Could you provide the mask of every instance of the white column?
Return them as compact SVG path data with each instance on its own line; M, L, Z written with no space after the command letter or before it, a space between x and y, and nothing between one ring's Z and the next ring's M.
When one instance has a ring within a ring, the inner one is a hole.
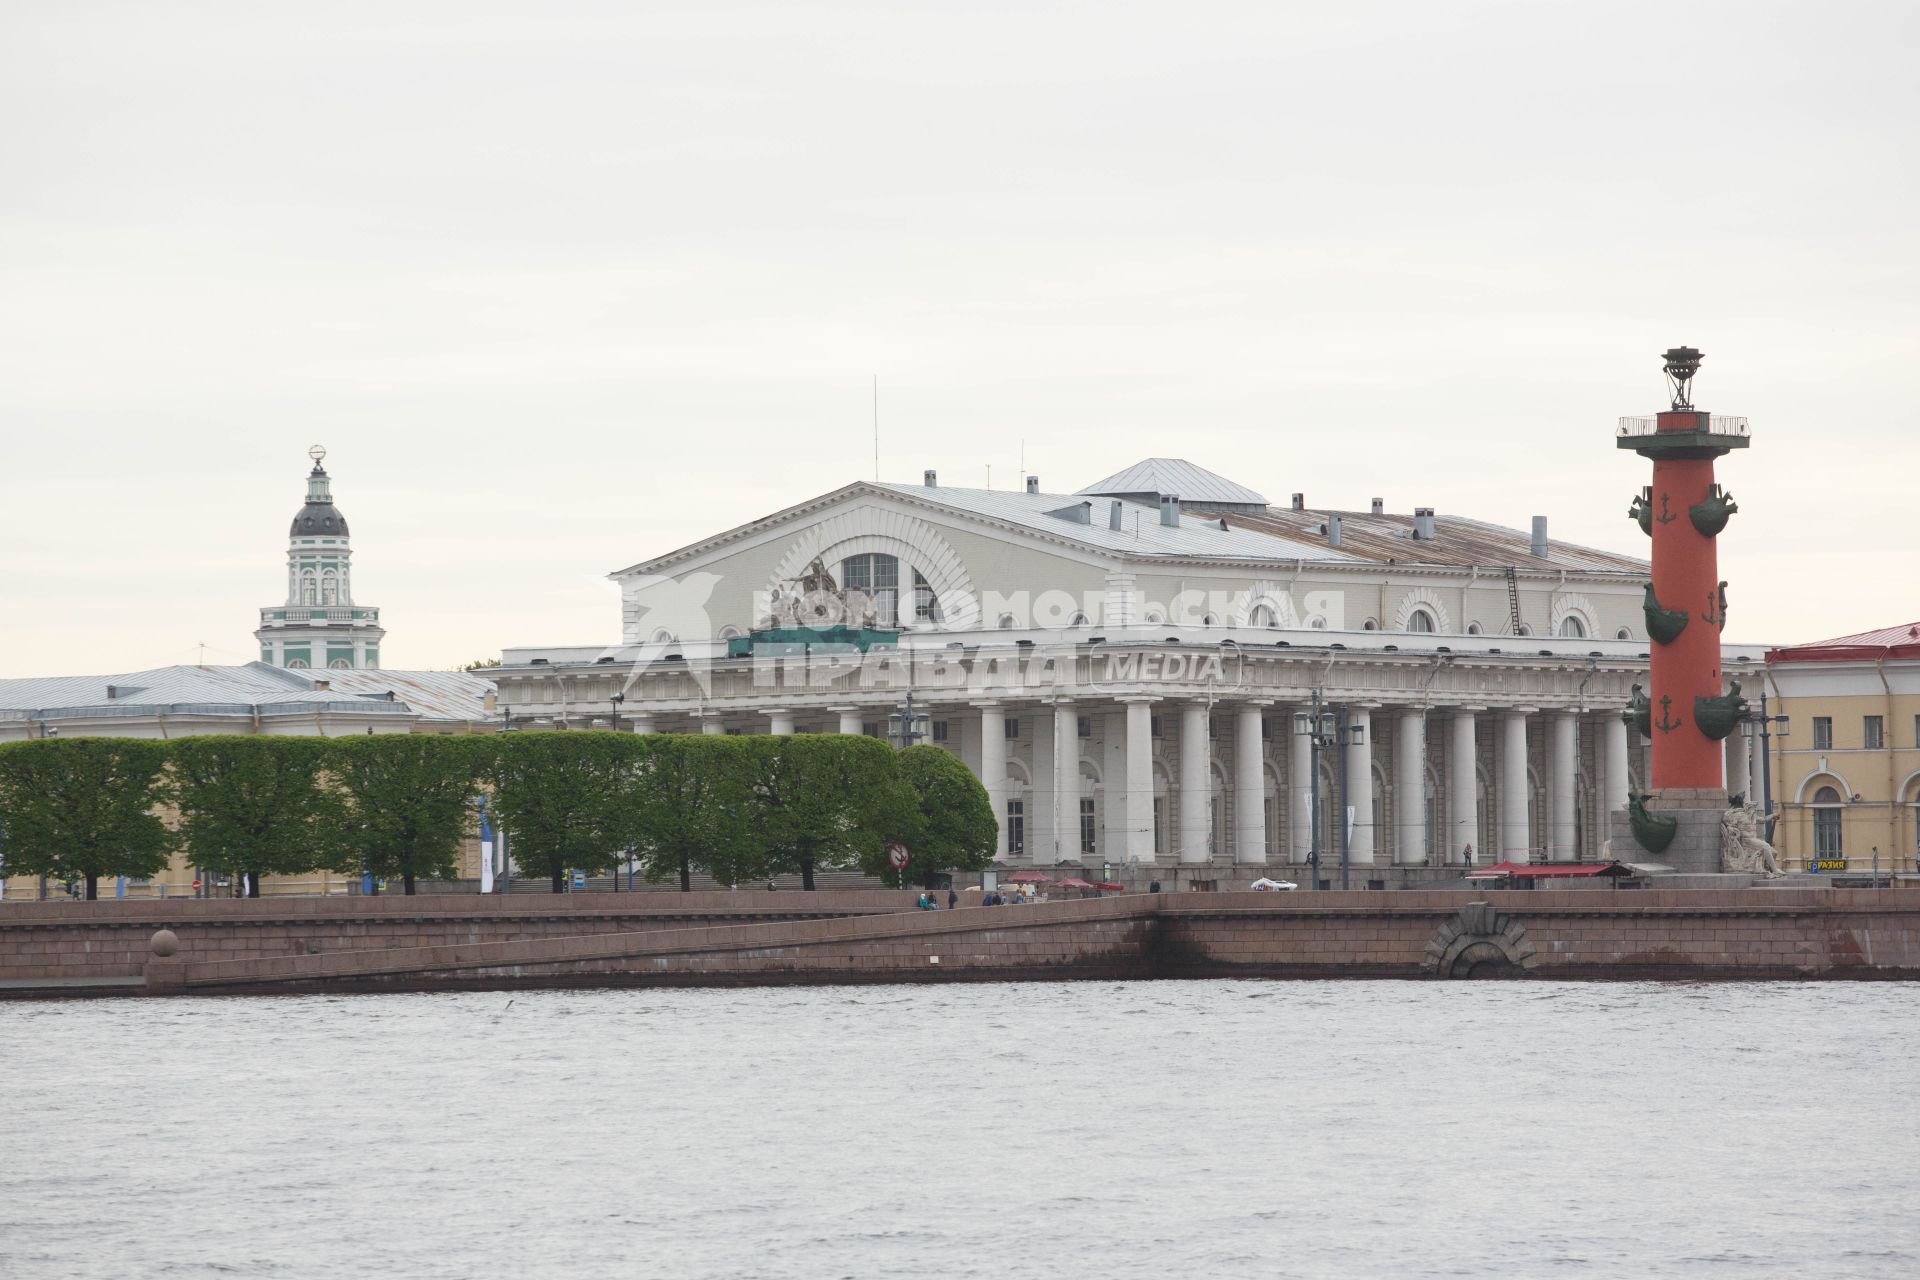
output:
M1458 707L1453 711L1448 768L1451 787L1450 820L1451 836L1444 851L1445 862L1465 864L1467 847L1478 839L1479 824L1477 754L1475 707ZM1476 857L1475 862L1492 862L1491 858Z
M1631 775L1629 759L1629 728L1617 713L1610 712L1602 716L1604 740L1605 780L1606 791L1604 801L1606 830L1611 836L1611 820L1614 813L1627 807L1631 785Z
M1006 807L1006 773L1004 711L996 704L983 704L980 709L980 743L978 776L987 793L995 818L997 831L995 860L1004 860L1007 854Z
M1125 826L1123 847L1125 859L1149 866L1155 862L1153 804L1151 700L1142 698L1127 701L1125 709Z
M768 709L762 712L770 720L770 732L776 736L792 736L795 732L795 723L793 713L786 709Z
M1054 849L1055 749L1051 721L1044 706L1034 705L1020 709L1022 737L1030 741L1031 763L1031 783L1027 794L1025 816L1026 850L1034 867L1051 866L1057 861Z
M656 725L654 715L650 713L635 713L631 718L632 732L641 736L656 733Z
M1403 866L1422 863L1427 857L1426 756L1426 714L1421 709L1403 709L1398 719L1394 747L1397 802L1396 807L1397 846L1395 861Z
M1286 737L1288 758L1290 839L1289 860L1294 863L1306 864L1312 849L1313 792L1316 781L1312 775L1312 748L1310 742L1298 734L1290 731ZM1313 731L1318 732L1318 725L1311 725ZM1311 715L1310 705L1306 710Z
M1349 841L1349 861L1355 865L1371 865L1375 859L1375 835L1373 825L1372 727L1369 706L1356 706L1349 709L1348 724L1361 730L1361 742L1346 744L1347 792L1346 805L1354 810L1352 834ZM1343 822L1346 816L1342 811L1336 818Z
M1577 742L1578 714L1568 709L1554 713L1551 724L1551 799L1548 861L1560 862L1573 861L1576 848Z
M1529 780L1527 764L1527 710L1509 710L1502 713L1502 733L1500 805L1501 813L1501 859L1522 865L1531 861L1529 824Z
M1105 780L1101 819L1104 826L1098 850L1103 860L1118 863L1124 860L1126 844L1124 835L1127 822L1125 802L1127 788L1126 731L1126 708L1117 705L1101 714L1098 720L1102 738L1102 775Z
M1235 860L1240 863L1263 864L1267 861L1264 792L1264 744L1263 719L1265 703L1250 703L1236 708L1236 736L1234 758L1235 784Z
M970 720L958 713L958 709L949 707L946 718L949 748L955 749L964 765L978 777L981 769L980 743L976 725Z
M1749 767L1749 749L1745 737L1737 730L1723 741L1723 748L1725 764L1725 786L1730 795L1739 794L1751 801Z
M863 728L860 710L855 706L829 708L838 714L838 733L856 735L861 733Z
M1080 822L1081 772L1076 706L1072 700L1063 698L1054 700L1053 713L1055 796L1053 835L1055 860L1081 859Z
M1178 797L1178 837L1175 845L1181 863L1204 863L1209 860L1208 837L1211 815L1209 708L1205 703L1188 703L1182 707L1180 743L1180 793Z

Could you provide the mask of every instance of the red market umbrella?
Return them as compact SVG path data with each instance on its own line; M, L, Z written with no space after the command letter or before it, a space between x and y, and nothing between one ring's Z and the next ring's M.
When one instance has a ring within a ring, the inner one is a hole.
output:
M1043 884L1050 883L1050 877L1038 871L1021 871L1007 877L1007 882L1014 884Z
M1069 878L1057 882L1054 887L1065 889L1092 889L1096 887L1091 883L1079 878Z
M1095 887L1103 891L1120 892L1125 891L1126 887L1122 882L1098 882Z

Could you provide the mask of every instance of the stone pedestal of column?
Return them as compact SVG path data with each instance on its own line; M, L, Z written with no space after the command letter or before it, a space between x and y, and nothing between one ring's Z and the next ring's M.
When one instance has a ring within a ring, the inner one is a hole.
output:
M1674 818L1679 823L1672 842L1660 853L1651 852L1642 847L1633 833L1627 809L1610 814L1613 832L1612 855L1616 861L1664 866L1677 874L1716 874L1721 872L1721 816L1727 808L1727 792L1722 788L1670 788L1654 792L1647 801L1647 809L1653 816Z

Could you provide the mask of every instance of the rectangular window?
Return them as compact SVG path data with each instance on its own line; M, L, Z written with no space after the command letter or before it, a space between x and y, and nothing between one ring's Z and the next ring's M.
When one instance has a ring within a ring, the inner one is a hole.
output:
M1840 807L1836 805L1814 808L1815 855L1820 859L1844 859L1843 832L1843 815Z
M1914 721L1914 746L1920 749L1920 714L1916 714ZM1917 835L1920 835L1920 828L1917 828Z
M1155 715L1150 717L1150 737L1157 739L1162 737L1162 721L1160 716Z
M1079 801L1080 850L1083 855L1092 855L1095 850L1096 829L1095 816L1095 800L1084 797Z
M1884 718L1878 715L1863 716L1863 748L1870 750L1884 749Z
M1816 716L1812 718L1813 749L1818 750L1831 750L1833 742L1831 717Z
M1012 799L1007 802L1007 837L1009 854L1017 854L1024 851L1024 802L1019 799Z
M879 722L862 722L862 735L877 738L883 737L882 727Z
M1089 740L1092 736L1092 718L1084 715L1077 717L1077 737Z
M931 740L936 743L943 743L948 741L948 722L941 720L932 721L931 730Z
M1017 740L1020 736L1020 720L1016 717L1007 717L1004 722L1004 737L1009 740Z

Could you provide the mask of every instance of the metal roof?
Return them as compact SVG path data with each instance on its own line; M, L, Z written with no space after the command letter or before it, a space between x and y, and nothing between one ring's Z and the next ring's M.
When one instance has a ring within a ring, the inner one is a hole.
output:
M1920 658L1920 623L1909 623L1799 645L1782 647L1768 652L1768 662L1871 660L1890 658Z
M1149 458L1136 463L1109 477L1077 491L1079 495L1107 496L1150 495L1155 497L1176 496L1186 505L1209 503L1264 506L1269 502L1265 496L1184 459L1170 458Z
M357 669L316 671L309 674L328 678L334 692L350 692L362 697L384 698L391 692L396 700L426 718L437 720L481 720L493 714L485 708L485 698L496 690L493 681L478 674L460 671L406 671Z
M466 673L282 669L256 661L242 666L173 666L122 674L34 678L0 679L0 719L42 719L77 716L133 716L153 714L281 714L331 711L356 714L417 716L432 720L465 720L486 718L481 699L493 688L492 682ZM328 689L314 687L323 680Z
M878 486L891 492L1131 556L1205 560L1289 562L1299 560L1337 563L1363 559L1309 540L1292 540L1252 526L1240 526L1238 516L1228 516L1229 527L1222 530L1220 520L1181 514L1177 525L1163 525L1159 507L1122 501L1122 529L1110 528L1110 499L1068 495L889 483ZM1077 506L1082 502L1091 502L1090 523L1082 524L1051 513Z
M1434 540L1413 539L1414 516L1353 511L1302 510L1269 507L1265 512L1222 512L1230 527L1258 531L1324 547L1328 543L1324 528L1330 515L1340 516L1342 539L1340 550L1353 560L1468 567L1562 568L1590 572L1628 573L1643 576L1651 570L1647 560L1550 539L1546 558L1531 555L1531 533L1464 517L1437 514Z

